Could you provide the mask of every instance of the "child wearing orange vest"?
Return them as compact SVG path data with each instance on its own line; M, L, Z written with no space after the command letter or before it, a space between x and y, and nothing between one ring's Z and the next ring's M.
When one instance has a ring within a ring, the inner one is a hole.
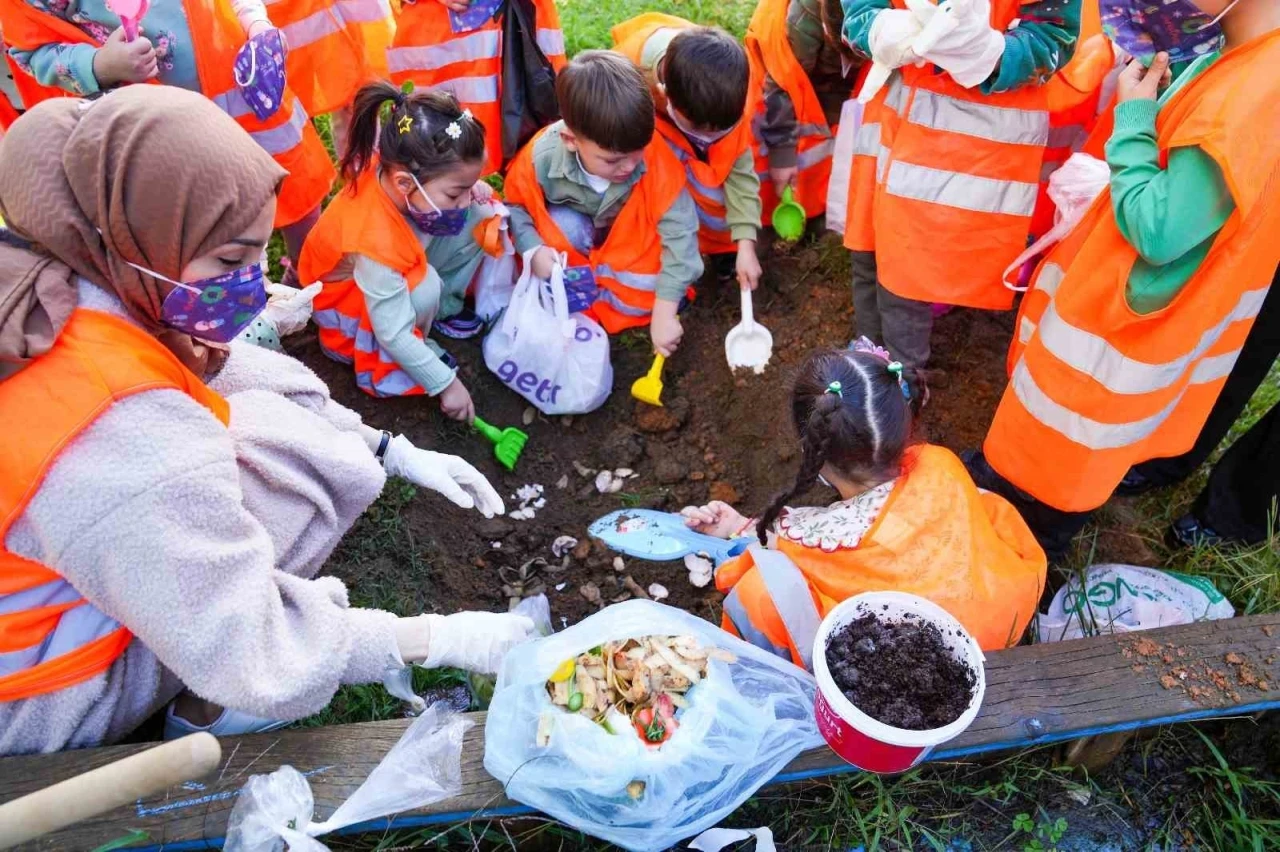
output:
M392 81L399 86L408 81L419 87L436 87L452 93L486 128L487 172L497 172L503 165L502 127L503 49L503 20L510 2L523 2L534 21L536 45L556 72L565 66L564 38L554 0L405 0L399 8L394 42L387 56ZM531 59L525 56L523 68L528 69Z
M700 248L704 254L715 256L718 278L736 277L743 288L755 290L762 272L756 252L756 240L761 221L760 185L751 151L751 129L744 117L753 83L750 64L742 45L721 29L696 26L681 18L660 13L646 13L615 26L611 31L616 50L638 64L648 81L656 110L656 130L685 165L687 186L698 208ZM732 266L718 262L736 254Z
M1269 297L1273 273L1280 262L1280 208L1269 191L1280 177L1280 77L1280 6L1265 0L1185 0L1176 6L1177 26L1160 27L1155 36L1174 31L1195 45L1169 45L1180 72L1163 94L1159 88L1171 65L1168 52L1135 60L1120 77L1113 132L1105 148L1111 182L1076 227L1044 258L1023 301L1009 358L1010 380L980 454L969 465L983 485L1009 495L1053 556L1063 554L1092 513L1119 488L1134 493L1190 475L1194 464L1169 475L1160 463L1193 449L1230 376L1265 376L1274 354L1245 344ZM1152 10L1109 2L1104 27L1125 13L1133 16L1115 31L1121 47L1140 56L1144 45L1141 23ZM1214 414L1219 439L1235 416ZM1220 30L1211 22L1225 12Z
M129 42L118 17L103 0L84 0L70 5L42 0L0 0L0 23L11 58L32 78L20 86L28 110L38 101L63 94L90 95L122 85L154 81L202 93L231 115L289 172L280 197L274 226L282 230L291 258L297 259L308 231L314 224L335 177L329 156L295 95L286 88L279 109L265 121L257 119L237 87L233 67L236 55L246 40L274 28L261 0L157 0L146 12L138 38Z
M792 488L775 499L757 522L721 502L683 510L688 525L699 532L726 538L754 532L762 544L788 559L749 551L717 568L716 585L725 594L723 628L800 665L807 652L791 640L794 624L813 623L846 598L868 591L906 591L929 599L951 612L988 651L1017 644L1036 609L1046 576L1046 558L1017 512L1001 497L977 489L959 459L944 447L912 443L914 422L928 392L917 375L862 338L851 350L813 353L800 368L792 388L790 414L802 447L801 465ZM840 500L826 507L786 509L785 504L820 482L839 492Z
M491 212L489 187L477 181L484 166L485 128L443 91L419 90L407 95L384 81L362 87L355 100L349 145L340 165L348 185L330 204L304 246L299 272L300 281L325 284L313 305L322 350L332 359L353 364L359 388L376 397L426 395L438 398L443 414L469 423L475 416L474 404L452 358L425 335L436 319L460 312L463 296L484 254L472 233Z
M592 50L579 54L557 78L556 89L564 120L544 129L511 163L503 189L511 208L511 230L517 252L537 250L532 259L534 275L546 278L563 255L568 277L577 277L576 301L610 333L650 324L654 350L668 356L677 349L684 330L677 315L682 301L704 270L697 242L699 224L694 202L685 188L685 170L669 146L654 135L655 113L650 90L637 66L619 53Z
M1004 311L1013 305L1013 293L1001 283L1002 272L1027 246L1053 131L1049 81L1072 60L1080 30L1082 0L993 0L956 5L950 28L919 58L909 48L931 6L898 0L845 0L843 38L878 71L895 69L865 108L852 166L844 245L853 251L855 333L883 343L896 358L918 369L928 365L934 303Z
M840 38L844 14L839 0L760 0L745 35L748 52L763 79L763 97L754 111L755 165L762 178L767 173L769 181L764 188L764 210L768 216L785 188L790 187L810 218L825 212L836 128L844 102L853 95L855 79L863 62Z

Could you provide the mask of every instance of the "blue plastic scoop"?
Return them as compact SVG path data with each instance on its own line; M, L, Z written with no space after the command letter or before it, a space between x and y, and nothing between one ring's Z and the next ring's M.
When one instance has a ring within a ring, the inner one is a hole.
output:
M755 538L742 538L727 540L706 535L689 529L680 515L643 509L626 509L613 512L595 521L588 530L589 535L600 540L611 549L635 558L653 561L668 561L680 559L689 554L705 554L716 566L742 553L754 542Z

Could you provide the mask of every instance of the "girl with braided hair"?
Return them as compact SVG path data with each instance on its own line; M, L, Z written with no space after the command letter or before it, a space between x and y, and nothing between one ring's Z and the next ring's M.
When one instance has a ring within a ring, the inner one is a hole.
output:
M978 490L958 458L944 447L914 442L914 426L928 391L917 375L863 338L849 351L823 351L812 354L799 369L792 389L790 411L802 448L801 465L792 487L775 498L758 519L748 519L722 501L683 510L688 527L717 537L756 536L764 547L786 556L799 576L786 592L762 574L752 550L718 567L716 585L725 595L723 627L751 642L802 664L808 649L795 647L787 616L798 607L816 608L818 618L849 596L871 591L905 591L930 599L953 614L987 650L1018 643L1036 609L1047 571L1045 555L1018 514L1002 497ZM787 504L820 483L838 492L840 500L824 507L787 508ZM779 593L799 599L778 600Z
M313 312L322 349L330 358L354 365L358 387L375 397L425 395L438 398L444 415L470 423L476 414L469 392L458 377L454 359L426 335L433 325L448 337L470 336L480 331L480 321L464 317L463 297L485 253L475 235L494 213L491 188L478 180L485 162L485 128L449 94L438 90L402 91L384 81L362 87L355 99L348 143L340 164L347 185L328 207L304 246L298 274L304 283L324 282Z

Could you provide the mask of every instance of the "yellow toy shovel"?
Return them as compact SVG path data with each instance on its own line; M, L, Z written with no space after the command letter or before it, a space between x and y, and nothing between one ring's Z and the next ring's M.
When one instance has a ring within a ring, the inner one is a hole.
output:
M656 354L651 367L646 375L641 377L634 382L631 388L631 393L634 398L649 405L662 406L661 397L663 386L661 375L665 361L665 356Z

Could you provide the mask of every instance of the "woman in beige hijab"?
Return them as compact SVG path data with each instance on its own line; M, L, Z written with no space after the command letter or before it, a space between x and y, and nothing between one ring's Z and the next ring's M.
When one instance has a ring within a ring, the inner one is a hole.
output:
M111 743L169 701L168 735L203 728L221 734L259 730L318 711L343 683L380 681L388 668L415 663L494 671L505 650L528 635L528 619L487 613L403 617L349 606L345 586L335 578L313 578L342 535L379 493L389 471L491 516L504 507L485 479L462 459L415 449L406 439L371 429L330 399L323 383L300 363L267 350L221 344L252 319L264 299L256 267L270 233L282 170L233 121L200 95L169 87L137 86L92 102L64 99L41 104L17 122L0 144L0 213L11 230L0 232L0 756Z

